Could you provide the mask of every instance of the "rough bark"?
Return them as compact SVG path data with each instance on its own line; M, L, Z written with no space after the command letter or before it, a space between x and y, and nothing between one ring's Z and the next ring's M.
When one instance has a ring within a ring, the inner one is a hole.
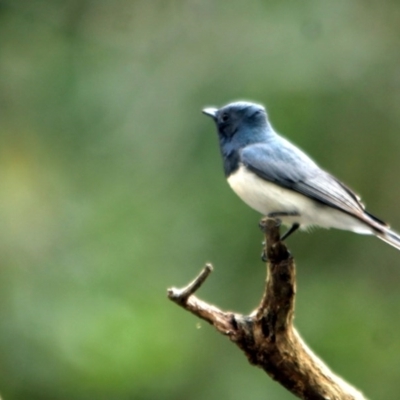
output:
M274 219L263 219L260 224L266 239L265 252L267 256L267 276L265 288L260 304L254 312L247 316L221 310L214 306L199 299L194 294L205 281L212 271L212 266L208 263L194 281L184 288L180 289L172 288L168 290L168 297L183 308L211 324L221 333L227 336L244 352L251 364L261 367L271 377L299 398L310 400L366 400L362 393L331 371L306 345L293 325L296 285L295 263L284 243L280 241L279 225Z

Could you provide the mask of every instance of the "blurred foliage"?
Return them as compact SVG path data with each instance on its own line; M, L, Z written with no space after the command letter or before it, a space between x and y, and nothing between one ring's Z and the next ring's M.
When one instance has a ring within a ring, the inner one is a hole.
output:
M291 395L249 363L227 340L166 300L166 287L188 283L206 261L212 261L217 269L199 295L222 307L248 313L257 304L263 287L264 268L259 259L262 238L257 226L259 217L232 193L224 180L214 127L199 111L205 106L219 106L235 99L249 99L266 104L275 127L366 198L370 210L400 229L400 112L400 4L396 1L230 1L193 0L179 1L1 0L0 5L0 349L0 392L4 399L192 399L293 399ZM377 239L336 231L317 231L293 236L288 242L298 264L297 326L307 342L332 368L374 399L397 399L400 374L400 254Z

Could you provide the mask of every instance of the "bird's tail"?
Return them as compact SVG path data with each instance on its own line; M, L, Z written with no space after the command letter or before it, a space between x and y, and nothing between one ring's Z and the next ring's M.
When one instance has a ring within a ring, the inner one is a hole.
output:
M377 232L376 235L379 238L397 249L400 250L400 235L388 229L382 232Z

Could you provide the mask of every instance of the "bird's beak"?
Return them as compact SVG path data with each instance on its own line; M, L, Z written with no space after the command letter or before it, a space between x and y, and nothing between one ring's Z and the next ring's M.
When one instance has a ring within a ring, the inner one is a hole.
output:
M206 108L202 110L203 114L204 114L211 117L215 120L216 120L217 116L218 109L214 108Z

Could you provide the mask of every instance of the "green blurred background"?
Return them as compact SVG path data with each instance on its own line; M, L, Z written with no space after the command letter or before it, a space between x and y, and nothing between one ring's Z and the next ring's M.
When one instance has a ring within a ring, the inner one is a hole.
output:
M273 126L362 195L370 210L400 230L400 5L398 1L255 1L15 0L1 0L0 7L0 393L4 399L133 399L138 400L199 399L291 399L295 398L259 370L250 366L240 351L210 327L166 300L166 288L187 284L208 260L215 264L215 272L198 295L223 308L248 313L258 304L266 271L260 260L262 236L257 226L260 216L240 201L225 182L213 123L199 112L205 106L219 106L236 99L250 99L267 105ZM400 382L400 253L377 239L338 231L317 231L295 235L287 242L298 264L297 326L307 343L335 370L373 399L398 399Z

